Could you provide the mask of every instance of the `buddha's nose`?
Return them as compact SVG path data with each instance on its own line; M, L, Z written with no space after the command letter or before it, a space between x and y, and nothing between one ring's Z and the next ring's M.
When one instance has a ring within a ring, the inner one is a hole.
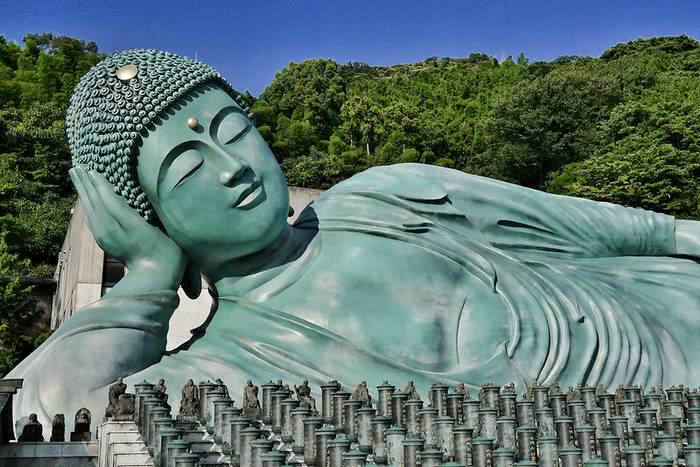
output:
M219 176L219 181L224 185L229 187L234 185L237 179L241 177L244 172L249 168L249 165L245 162L234 159L230 159L229 163L227 165L221 172Z

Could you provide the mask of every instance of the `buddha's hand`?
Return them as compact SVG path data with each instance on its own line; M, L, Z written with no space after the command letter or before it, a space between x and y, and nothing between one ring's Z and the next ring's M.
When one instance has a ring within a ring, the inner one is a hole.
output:
M117 194L103 175L93 170L87 171L83 168L77 166L70 170L70 175L77 190L86 213L88 224L98 245L107 253L123 262L130 271L137 270L150 271L160 275L172 276L173 285L167 284L165 288L176 288L182 276L186 262L184 254L177 244L158 228L150 224L134 209L127 204L126 200Z

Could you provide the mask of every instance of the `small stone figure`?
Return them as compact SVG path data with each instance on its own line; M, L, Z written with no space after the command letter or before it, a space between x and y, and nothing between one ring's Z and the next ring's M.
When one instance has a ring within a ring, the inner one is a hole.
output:
M470 398L469 388L463 383L459 383L454 387L454 391L456 394L460 394L464 395L464 399L469 400Z
M505 393L510 394L514 394L515 392L515 384L516 383L512 382L502 387L502 392Z
M261 415L261 407L258 398L258 386L254 385L249 379L244 387L242 408L244 416L259 418ZM278 384L281 388L281 379Z
M362 381L354 390L351 397L352 400L361 401L362 403L362 407L370 407L372 406L370 393L369 393L366 381Z
M86 408L81 408L76 413L74 421L74 430L70 436L70 441L91 441L91 436L90 428L91 422L91 412Z
M295 386L295 391L299 402L301 406L308 408L315 413L316 411L315 399L311 395L311 389L308 383L308 380L304 380L300 386Z
M108 418L113 417L117 408L120 395L126 393L127 385L123 382L123 378L119 378L116 383L115 383L109 387L108 398L109 400L108 405L105 411L105 417Z
M560 385L556 382L552 384L549 390L549 395L558 395L562 394L562 391Z
M224 389L224 393L226 397L230 397L228 389L221 378L217 378L215 381L215 383Z
M42 425L38 422L38 418L36 413L30 414L28 423L24 427L21 434L18 439L19 442L39 442L44 441L43 433L43 429Z
M170 405L168 403L168 399L167 388L165 385L165 380L161 378L156 386L153 388L156 393L156 397L160 399L164 406L170 409Z
M421 400L420 396L418 393L413 381L409 381L402 389L402 393L403 392L409 395L408 399L411 400Z
M120 395L117 403L117 407L113 415L113 419L119 421L124 421L133 420L135 412L135 397L133 394L125 393Z
M52 424L52 431L50 439L51 442L65 442L65 419L64 414L56 414L53 419Z
M199 389L197 385L195 385L192 379L188 379L182 389L181 399L179 411L177 418L179 420L196 419L198 412L200 403L199 398Z

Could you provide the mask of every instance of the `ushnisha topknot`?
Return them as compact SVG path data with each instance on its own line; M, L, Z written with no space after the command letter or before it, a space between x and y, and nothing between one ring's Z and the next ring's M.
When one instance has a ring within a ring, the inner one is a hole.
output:
M156 216L148 199L139 184L136 169L137 146L141 137L149 131L153 131L158 121L171 106L199 86L207 84L215 84L225 90L244 110L248 111L239 93L232 88L219 73L209 66L198 61L171 53L154 50L135 49L116 53L97 64L82 78L74 91L66 117L66 132L72 156L73 164L102 173L120 195L149 222L156 222Z

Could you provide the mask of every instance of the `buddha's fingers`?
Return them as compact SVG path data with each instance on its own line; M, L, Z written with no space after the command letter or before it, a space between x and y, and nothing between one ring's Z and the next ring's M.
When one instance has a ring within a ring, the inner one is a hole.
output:
M74 167L69 173L78 193L85 212L89 228L98 243L99 244L106 234L105 225L99 214L99 199L95 199L90 194L86 185L85 178L85 173L83 169L79 167ZM99 245L104 248L104 245Z

